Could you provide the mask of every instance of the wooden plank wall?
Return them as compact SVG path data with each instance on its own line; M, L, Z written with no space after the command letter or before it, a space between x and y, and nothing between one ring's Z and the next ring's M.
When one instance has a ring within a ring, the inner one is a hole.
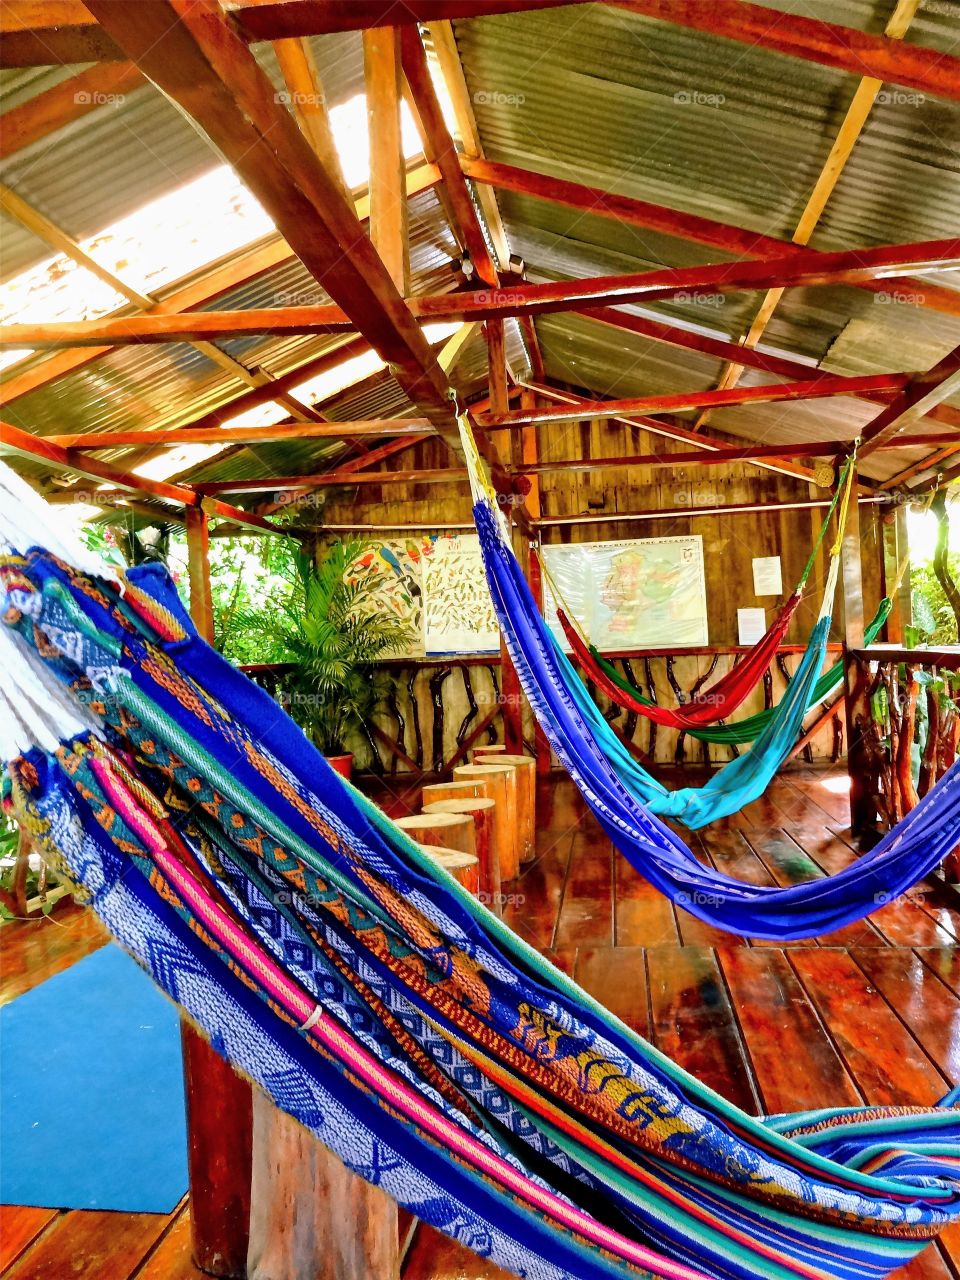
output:
M679 517L661 521L589 523L545 528L542 539L547 544L692 534L703 536L710 645L734 646L737 641L737 608L763 605L770 621L779 602L753 594L752 558L779 554L787 591L800 575L822 519L822 510L768 511L729 516ZM658 468L640 466L608 471L546 473L538 477L544 517L588 513L630 512L740 503L821 500L831 494L810 483L741 463L727 466ZM417 524L426 532L444 523L468 523L471 515L465 479L445 484L406 483L332 491L318 511L320 524ZM602 419L546 426L538 431L541 460L614 457L670 451L671 443L639 429ZM861 512L865 609L870 618L880 597L881 508L865 507ZM790 643L804 644L816 617L827 560L826 544L787 638ZM439 440L430 440L387 461L392 470L432 469L450 466L450 454ZM677 735L662 729L653 737L642 719L633 734L638 745L659 761L673 761ZM710 658L689 655L674 662L674 676L687 691L707 669ZM657 699L669 705L677 701L661 659L649 664ZM427 681L417 680L417 693L422 731L429 741L432 712ZM814 757L830 756L834 743L833 727L827 725L812 743ZM447 717L445 733L449 750L455 750L455 731L462 718L460 700ZM764 692L760 687L739 714L746 715L764 707ZM699 745L687 738L683 753L689 759L702 759ZM780 671L773 669L772 697L778 698L784 684ZM838 596L833 638L840 641L842 606ZM727 748L710 748L711 759L722 761L731 758ZM721 675L734 659L722 655L712 677ZM445 681L450 694L461 684L458 676ZM643 663L635 664L635 674L644 681ZM503 450L508 442L502 435L497 440Z

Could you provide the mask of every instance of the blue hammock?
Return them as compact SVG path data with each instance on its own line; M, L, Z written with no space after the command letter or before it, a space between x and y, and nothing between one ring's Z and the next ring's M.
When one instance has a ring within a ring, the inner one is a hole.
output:
M830 932L867 915L917 883L960 843L960 761L956 762L933 790L870 852L842 871L822 879L785 887L748 885L704 865L645 803L650 779L612 734L544 622L501 527L501 518L484 489L465 435L475 486L474 513L490 591L507 647L526 696L554 752L617 849L646 878L672 900L702 920L734 934L783 941ZM750 753L726 765L704 789L679 791L683 804L697 804L701 824L746 803L746 789L773 775L767 755L792 744L791 724L799 725L822 663L830 617L823 617L781 704L781 718L769 726ZM659 787L657 810L670 812L671 794Z
M80 578L40 553L9 565L3 614L17 641L0 702L38 665L59 682L49 699L63 690L102 720L102 736L61 736L58 716L50 747L31 750L9 766L8 795L43 847L58 850L112 931L207 1034L216 1048L360 1173L431 1224L527 1280L866 1280L902 1266L958 1214L956 1092L940 1108L842 1109L756 1119L737 1110L629 1030L517 938L332 771L279 707L195 636L164 574L132 570L119 593L109 582ZM216 894L191 903L156 859L161 821L181 840L177 871L200 867ZM279 1006L261 981L270 966L282 968L315 1010L305 1021ZM126 768L109 744L144 767L121 808L96 766L105 761ZM242 928L244 948L227 949L210 936L219 900ZM133 596L138 589L160 604L177 629L152 632ZM416 1112L403 1111L357 1075L363 1065L389 1089L418 1100ZM923 805L945 815L944 784ZM417 1043L419 1058L405 1053L395 1025ZM320 1023L337 1054L310 1038ZM442 1123L450 1140L432 1137Z

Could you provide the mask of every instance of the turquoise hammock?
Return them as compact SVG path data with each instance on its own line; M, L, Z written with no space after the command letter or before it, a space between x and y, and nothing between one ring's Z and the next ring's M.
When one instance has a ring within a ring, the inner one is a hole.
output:
M554 597L558 619L584 676L615 702L661 726L700 735L699 731L727 718L742 704L762 678L784 638L802 597L833 514L845 489L853 458L844 465L811 551L795 588L765 633L728 671L705 690L700 690L689 700L675 707L661 705L639 692L607 662L588 638L567 604L541 550L537 552L542 574Z
M622 788L651 814L674 820L693 831L736 812L762 795L797 741L808 709L813 700L826 655L839 562L840 541L838 536L832 547L819 616L798 667L782 697L758 733L750 751L722 766L701 786L670 789L651 775L634 757L603 716L561 646L537 613L536 629L542 632L566 698L574 707ZM483 504L496 506L495 497L487 484L468 424L461 418L461 434L470 460L469 469L476 502L474 515ZM512 553L500 521L477 521L489 580L500 547ZM848 461L830 509L841 504L840 529L844 523L853 472ZM508 641L510 622L503 608L497 613ZM810 570L827 526L825 520L805 574Z
M1 559L0 752L7 761L3 801L45 853L62 861L114 935L229 1060L358 1172L423 1220L526 1280L869 1280L899 1268L960 1215L960 1118L955 1090L939 1108L836 1108L758 1119L736 1109L619 1022L478 903L364 797L336 775L280 707L197 637L165 572L154 566L121 574L79 556L17 551L18 539ZM945 821L957 797L941 784L922 801L924 820ZM0 501L0 541L10 542L5 507Z
M765 730L750 753L724 766L703 789L654 793L655 805L644 802L652 781L615 738L542 618L512 549L495 495L486 478L467 421L461 418L461 433L475 500L474 514L490 592L507 648L525 694L548 741L614 845L640 873L678 905L712 925L738 935L782 941L825 933L860 919L920 881L960 842L960 762L955 763L938 785L942 806L937 814L923 802L847 869L821 880L783 887L748 885L701 863L686 844L656 816L679 802L697 805L701 821L738 807L749 785L759 794L774 771L767 756L757 768L750 762L780 733L776 751L788 752L822 662L839 558L834 554L813 641L778 708L779 719ZM724 783L737 787L736 795L724 794Z

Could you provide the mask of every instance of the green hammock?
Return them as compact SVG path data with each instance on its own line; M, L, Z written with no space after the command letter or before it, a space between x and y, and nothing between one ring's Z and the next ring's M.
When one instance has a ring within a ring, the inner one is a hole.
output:
M777 708L770 707L732 724L685 729L691 736L701 741L724 745L740 745L754 741L770 723ZM823 703L841 683L843 673L842 662L838 661L823 672L814 685L807 711ZM609 679L630 696L643 703L651 704L651 700L643 695L637 688L591 645L590 652ZM892 600L883 598L873 618L865 630L864 640L867 645L872 644L887 620L892 608Z

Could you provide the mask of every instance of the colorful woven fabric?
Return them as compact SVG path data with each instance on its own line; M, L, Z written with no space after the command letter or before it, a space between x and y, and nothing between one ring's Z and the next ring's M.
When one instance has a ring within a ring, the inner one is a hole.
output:
M744 745L754 741L774 720L777 711L775 705L730 724L696 725L684 726L684 731L700 741L723 745ZM601 685L618 704L629 708L631 699L650 705L650 701L594 647L590 646L589 653L610 684L618 690L617 694ZM813 687L806 713L823 704L839 687L843 678L843 666L840 660L823 671ZM885 624L892 609L892 600L885 597L880 603L873 617L865 628L864 645L870 645L874 642Z
M112 931L225 1055L355 1169L425 1221L528 1280L793 1278L858 1280L890 1273L960 1215L960 1112L952 1107L823 1111L762 1121L737 1110L643 1041L514 935L357 791L340 779L278 706L195 635L167 578L155 568L130 572L117 585L85 575L39 551L1 561L2 615L13 650L0 694L9 720L0 723L3 743L30 732L38 743L8 763L3 799L40 845L61 858ZM94 727L49 742L49 729L70 705Z

